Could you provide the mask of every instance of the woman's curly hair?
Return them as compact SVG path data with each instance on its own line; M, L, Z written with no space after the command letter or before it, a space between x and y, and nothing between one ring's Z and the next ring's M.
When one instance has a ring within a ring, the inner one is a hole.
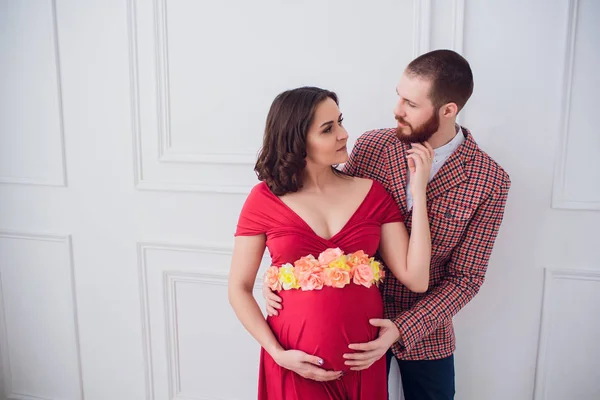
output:
M306 140L308 131L313 121L316 109L319 104L329 98L339 104L337 95L333 92L315 87L302 87L283 92L275 98L268 113L262 146L254 169L259 179L265 182L273 193L278 196L297 191L302 187L302 176L306 163Z

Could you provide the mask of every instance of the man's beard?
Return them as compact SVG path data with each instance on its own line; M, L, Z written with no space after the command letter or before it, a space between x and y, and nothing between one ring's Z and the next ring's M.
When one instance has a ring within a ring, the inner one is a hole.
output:
M429 119L415 129L413 126L399 116L395 116L395 119L405 125L404 127L397 126L397 136L402 142L409 143L421 143L427 141L434 133L438 131L440 123L438 111L434 111ZM402 132L402 129L407 127L410 128L410 133L406 134Z

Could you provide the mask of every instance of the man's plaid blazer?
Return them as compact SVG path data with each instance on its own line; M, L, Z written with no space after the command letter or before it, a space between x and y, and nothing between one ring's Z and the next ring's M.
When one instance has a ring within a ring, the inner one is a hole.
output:
M504 210L511 182L508 175L500 166L478 147L468 129L461 128L466 139L445 163L427 186L427 204L432 240L432 253L429 291L422 294L411 292L389 274L381 287L385 308L385 316L395 322L401 333L400 339L391 349L399 359L412 360L425 360L445 358L455 351L455 341L452 317L476 295L484 280L487 267L494 243L503 218ZM351 155L343 170L352 175L376 180L383 184L392 195L405 218L405 223L409 232L411 228L412 212L406 209L406 194L407 172L406 151L411 147L397 139L395 129L382 129L366 132L356 142Z

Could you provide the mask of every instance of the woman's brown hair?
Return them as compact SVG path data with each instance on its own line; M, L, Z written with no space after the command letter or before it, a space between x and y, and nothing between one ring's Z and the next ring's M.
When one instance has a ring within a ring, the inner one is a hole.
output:
M315 87L302 87L284 92L275 97L268 113L262 146L254 169L259 179L265 182L273 193L278 196L297 191L302 187L302 176L306 163L306 140L308 131L313 121L316 109L319 104L329 98L339 104L337 95L333 92Z

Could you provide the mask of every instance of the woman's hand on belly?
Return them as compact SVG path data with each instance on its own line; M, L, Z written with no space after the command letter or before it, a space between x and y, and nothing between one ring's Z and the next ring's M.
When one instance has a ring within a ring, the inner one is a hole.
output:
M297 350L282 350L272 355L274 360L279 366L292 371L305 378L317 381L331 381L339 378L343 375L341 371L328 371L322 368L323 361L319 357L310 355L304 352Z

